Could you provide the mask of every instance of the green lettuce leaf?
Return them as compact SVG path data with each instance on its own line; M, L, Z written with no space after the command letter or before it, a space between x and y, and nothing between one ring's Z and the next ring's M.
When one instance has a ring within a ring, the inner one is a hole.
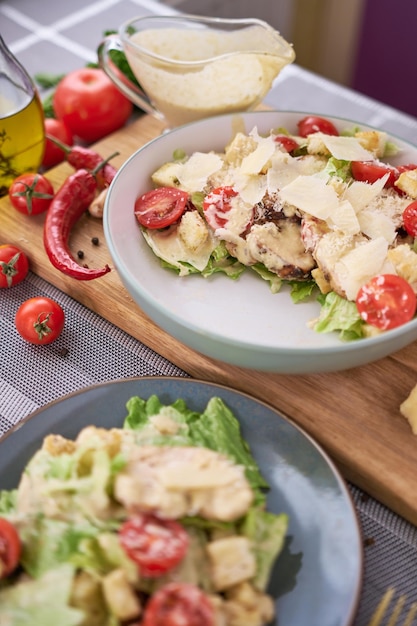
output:
M47 571L57 568L60 564L71 563L77 554L82 551L82 544L85 540L98 535L98 529L86 521L75 524L40 516L35 519L28 518L26 523L20 525L20 534L24 544L21 562L26 572L35 579L42 577Z
M250 267L254 272L258 274L261 278L269 283L271 293L278 293L280 290L283 282L281 278L269 270L261 263L258 263L251 266Z
M156 445L185 445L205 447L226 455L236 463L244 466L247 477L258 498L264 499L263 489L269 486L263 477L246 441L242 438L239 421L221 399L217 397L211 398L204 411L200 414L189 410L183 400L178 400L169 406L164 406L156 396L151 396L147 401L140 398L131 398L127 404L128 413L123 427L138 430L141 439L141 431L147 433L147 442ZM170 417L180 424L180 436L166 436L156 435L153 439L150 435L149 424L153 415L163 414L167 415L167 410Z
M76 626L82 623L85 616L83 612L68 606L74 573L74 568L67 564L48 572L39 579L20 582L14 586L6 587L0 591L0 626Z
M277 558L283 548L288 527L289 520L288 515L283 513L278 515L257 507L252 507L245 517L240 529L240 533L248 537L252 542L257 564L257 573L253 584L259 589L264 591L268 586L270 574Z
M317 288L317 283L313 280L306 281L288 281L291 288L291 292L290 293L292 301L296 304L305 300L308 299Z
M339 335L342 340L347 341L358 339L364 336L363 328L364 323L358 312L355 302L349 301L343 298L334 292L330 292L323 297L318 298L322 305L319 317L314 325L314 331L321 333L327 333L335 331L339 331Z
M351 178L350 161L343 160L337 159L334 157L330 157L327 162L326 166L321 173L325 175L333 176L345 181Z
M0 491L0 514L4 515L6 516L14 511L16 503L17 489L8 491L4 490Z

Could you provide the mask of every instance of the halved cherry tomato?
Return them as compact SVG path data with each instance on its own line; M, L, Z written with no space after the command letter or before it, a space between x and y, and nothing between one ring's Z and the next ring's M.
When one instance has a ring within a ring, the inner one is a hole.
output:
M417 164L409 163L411 164L404 164L396 166L397 169L400 174L404 172L417 169Z
M215 230L226 225L227 221L227 213L231 208L231 204L230 199L238 195L238 192L233 189L233 187L227 186L224 186L213 189L205 198L203 202L203 209L207 222L211 228Z
M14 208L21 213L28 215L36 215L45 212L49 207L54 196L54 189L51 182L43 175L36 173L25 173L14 179L9 189L9 198Z
M321 132L325 134L338 136L339 133L334 124L328 119L317 116L307 116L299 121L297 125L298 129L298 134L302 137L306 137L309 135L317 132Z
M142 626L214 626L215 622L214 617L214 609L207 595L200 588L188 583L179 583L173 582L162 587L156 591L147 603Z
M184 557L188 547L188 535L182 525L173 520L165 520L151 514L137 514L122 525L119 531L119 540L126 553L138 566L143 576L152 578L159 577L179 564Z
M0 245L0 288L7 288L17 284L23 281L27 275L29 270L29 262L25 253L19 247L9 244Z
M66 157L65 151L61 149L58 145L49 139L48 136L58 139L62 143L68 146L72 146L74 142L72 133L63 121L53 118L46 118L44 122L45 131L46 135L45 148L42 165L46 170L64 161Z
M410 284L406 280L399 276L392 274L382 274L372 278L368 283L360 288L356 298L356 303L360 316L365 322L382 330L393 329L406 323L412 319L416 313L417 301L416 295Z
M167 187L161 187L146 193L137 198L134 208L135 215L140 225L150 229L160 229L169 226L178 220L184 213L189 196L186 192L175 188Z
M387 174L390 175L385 184L386 187L390 187L394 184L398 177L398 169L395 167L387 164L379 163L372 161L351 161L351 169L352 175L355 180L369 183L373 183Z
M45 296L36 296L23 302L18 309L15 316L15 323L17 330L23 339L34 344L49 344L56 340L63 330L65 319L64 311L59 304L50 298Z
M4 518L0 518L0 579L6 577L13 572L16 568L18 566L21 554L21 543L19 535L14 525Z
M274 136L274 141L278 143L289 153L293 151L299 147L299 145L296 140L291 137L287 136L288 135L280 134L282 135L278 135Z
M408 234L413 237L417 237L417 200L410 203L404 210L402 215L404 227Z

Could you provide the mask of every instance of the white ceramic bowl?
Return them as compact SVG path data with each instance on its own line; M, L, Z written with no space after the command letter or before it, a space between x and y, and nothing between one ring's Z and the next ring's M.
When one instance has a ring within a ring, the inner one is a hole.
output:
M319 306L316 302L294 305L286 288L275 294L270 293L268 285L253 273L247 272L236 281L219 274L205 279L198 275L180 278L170 270L164 269L146 243L137 224L133 208L136 197L152 188L150 176L162 164L172 159L174 150L183 149L189 154L195 151L222 150L231 138L233 125L237 117L245 123L247 133L256 126L261 134L282 126L296 133L296 124L306 113L268 111L219 116L196 122L175 129L151 141L137 151L123 164L110 187L104 211L104 232L113 261L127 290L142 309L157 325L188 346L210 357L239 366L278 373L296 374L347 369L380 359L402 348L417 339L417 319L376 337L345 343L335 334L319 334L309 328L308 323L318 315ZM401 148L401 154L395 157L399 163L417 162L417 148L395 137L394 142ZM340 129L366 126L353 121L327 117Z

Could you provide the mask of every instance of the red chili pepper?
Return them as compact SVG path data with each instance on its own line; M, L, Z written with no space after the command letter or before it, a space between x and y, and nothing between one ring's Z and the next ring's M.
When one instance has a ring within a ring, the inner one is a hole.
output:
M93 170L104 161L101 155L90 149L80 146L73 146L67 156L67 162L76 169L82 169ZM101 190L110 185L118 170L110 163L106 163L96 175L98 189Z
M77 145L73 146L69 146L51 136L47 135L47 138L60 147L65 152L67 162L77 170L80 169L94 170L104 161L101 155L90 148ZM110 185L117 172L117 169L109 163L105 163L101 169L97 172L96 177L98 189L101 190Z
M88 208L95 196L97 188L97 182L94 174L83 168L69 176L57 192L48 209L45 220L43 237L45 250L53 266L64 274L80 280L90 280L100 277L111 270L108 265L100 269L91 269L80 266L73 258L69 249L68 240L73 226Z

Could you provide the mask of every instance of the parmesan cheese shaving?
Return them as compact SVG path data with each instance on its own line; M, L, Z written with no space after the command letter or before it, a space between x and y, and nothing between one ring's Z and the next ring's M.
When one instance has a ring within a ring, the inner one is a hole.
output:
M342 232L351 235L359 233L361 229L358 219L354 210L349 201L345 200L334 207L327 221L330 227L334 226Z
M394 222L387 216L382 213L378 213L374 211L365 209L359 213L358 218L361 231L371 239L375 239L382 236L390 245L394 242L396 235L396 230Z
M319 219L327 220L333 210L339 203L339 199L334 188L326 184L326 179L314 176L299 176L279 191L281 200Z
M345 193L344 196L352 205L357 213L371 203L380 193L384 187L389 175L388 173L371 184L360 181L354 181L350 184Z
M235 180L234 188L240 195L244 203L249 204L253 206L262 200L267 190L267 175L254 175L250 176L240 175L236 175Z
M262 171L262 170L268 162L276 150L276 144L271 136L265 138L259 137L257 140L258 144L254 151L245 157L243 159L240 168L241 173L249 175L256 174Z
M321 133L321 140L333 157L340 160L351 161L361 161L372 160L374 157L370 151L366 150L357 138L353 137L328 135Z
M162 231L147 229L143 234L148 244L157 256L174 266L180 269L179 276L186 275L190 273L186 266L181 263L188 263L200 271L206 267L212 252L218 243L213 237L209 237L205 243L196 250L191 250L184 245L181 239L174 230L168 234Z
M392 273L396 273L394 269L387 261L388 243L382 236L378 238L358 245L341 257L335 264L334 268L341 286L345 292L348 300L354 301L360 287L373 277L388 270L388 264Z
M272 158L266 175L268 191L273 193L287 185L301 175L311 175L316 173L324 168L325 162L318 158L307 156L295 158L288 154L280 151L276 151Z
M177 173L177 177L180 183L182 189L191 193L197 191L202 191L206 184L208 177L222 168L223 164L223 160L219 155L212 153L204 153L196 152L184 163Z

